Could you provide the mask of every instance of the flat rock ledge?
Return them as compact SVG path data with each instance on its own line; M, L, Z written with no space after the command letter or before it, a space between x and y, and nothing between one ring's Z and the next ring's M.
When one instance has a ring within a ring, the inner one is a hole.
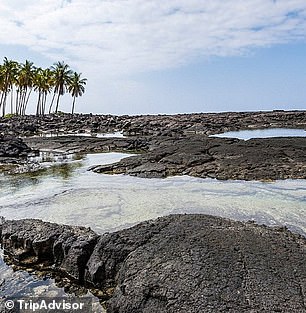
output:
M112 233L98 235L88 228L59 225L31 219L11 221L3 221L1 228L1 242L7 254L19 264L32 267L36 265L49 265L55 270L59 270L83 284L90 284L99 289L114 288L114 293L106 300L107 312L114 313L157 313L167 312L171 313L228 312L294 312L299 313L306 312L306 241L304 237L292 233L285 228L270 228L252 223L239 222L206 215L171 215L142 223L130 228Z
M244 140L225 138L211 138L206 136L196 135L189 136L167 137L149 138L147 146L149 147L145 153L123 159L115 164L96 166L90 169L95 172L102 173L126 174L146 178L162 178L175 175L187 175L204 178L214 178L222 180L228 179L241 180L266 180L289 179L306 179L306 137L299 137L285 138L287 137L253 139L245 141Z

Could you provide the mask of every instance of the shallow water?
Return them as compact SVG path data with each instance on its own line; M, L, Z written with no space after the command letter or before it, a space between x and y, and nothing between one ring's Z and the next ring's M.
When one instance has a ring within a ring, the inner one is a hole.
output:
M2 308L7 298L32 299L44 298L57 299L66 299L72 301L77 298L81 302L83 298L89 300L92 306L92 313L107 313L99 302L99 300L91 292L85 289L72 292L67 292L64 287L58 287L54 279L42 277L35 274L29 274L28 272L21 270L14 271L12 267L7 265L3 260L3 250L0 249L0 311L3 312Z
M24 271L13 271L12 267L5 264L3 260L3 252L4 251L0 250L0 300L7 296L14 296L14 297L35 295L37 296L44 295L44 296L48 295L49 296L60 297L65 295L63 288L57 288L55 285L53 280L51 279L42 280Z
M237 181L221 181L210 179L193 178L188 176L174 177L163 179L146 179L120 175L107 175L94 173L86 170L90 165L112 163L127 155L116 153L107 154L91 154L80 160L67 159L65 163L59 166L55 166L43 172L29 175L7 176L0 177L0 214L9 219L32 218L38 218L49 221L77 225L89 226L99 233L121 229L145 220L173 213L206 213L241 220L252 220L270 225L286 225L301 232L306 232L306 180L289 180L270 183Z
M122 229L144 220L175 213L203 213L221 216L239 220L251 220L269 225L286 225L291 229L306 235L306 180L291 180L272 182L219 181L211 179L203 179L184 176L161 179L147 179L118 175L107 175L94 173L87 170L89 166L97 164L105 164L115 162L128 155L115 153L91 154L80 159L73 156L67 158L57 159L63 163L37 173L8 176L0 176L0 215L8 219L39 218L48 221L76 225L88 226L100 233ZM56 287L53 280L42 280L22 271L13 272L11 268L4 264L0 256L0 298L12 294L34 294L41 291L43 295L66 294L61 288ZM1 284L3 277L5 282ZM46 161L51 162L48 157Z
M37 135L31 137L45 137L50 138L54 137L67 136L83 136L88 137L107 138L125 138L125 137L122 132L104 133L90 133L86 132L82 133L75 133L57 132L44 132Z
M302 129L298 129L278 128L267 128L269 129L264 129L244 130L227 132L225 133L212 135L213 137L230 138L236 138L244 140L248 140L252 138L260 138L281 137L306 137L306 131Z

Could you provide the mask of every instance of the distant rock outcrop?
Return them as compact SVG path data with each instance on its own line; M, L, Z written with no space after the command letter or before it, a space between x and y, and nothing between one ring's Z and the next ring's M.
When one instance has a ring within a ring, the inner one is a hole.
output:
M302 128L306 129L306 111L280 111L249 112L198 113L167 115L139 115L135 116L121 115L122 116L108 115L78 114L73 115L69 114L54 114L43 116L14 116L10 118L0 118L0 133L27 136L48 133L110 133L116 131L120 131L129 136L167 136L187 134L200 134L209 135L232 130L285 127L288 128Z

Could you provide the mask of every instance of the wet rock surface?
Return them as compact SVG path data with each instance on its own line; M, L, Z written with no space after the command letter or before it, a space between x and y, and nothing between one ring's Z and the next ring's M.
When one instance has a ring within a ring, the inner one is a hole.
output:
M34 172L43 168L36 162L29 161L29 157L37 155L39 152L36 150L34 150L25 143L23 139L15 137L11 135L0 135L0 173L9 174L16 174Z
M26 143L30 146L35 149L47 151L56 151L64 153L84 153L107 152L133 152L137 151L139 153L143 152L148 150L149 144L149 138L140 138L136 137L132 138L100 138L76 136L60 136L58 137L32 137L24 139Z
M47 223L37 220L3 221L1 228L1 240L6 252L17 261L32 266L47 261L54 269L59 269L82 282L88 282L99 288L114 288L106 302L109 313L172 312L288 312L298 313L306 312L305 302L306 282L306 241L304 237L293 234L284 228L270 228L249 223L238 222L206 215L172 215L151 221L141 223L131 228L98 236L88 229Z

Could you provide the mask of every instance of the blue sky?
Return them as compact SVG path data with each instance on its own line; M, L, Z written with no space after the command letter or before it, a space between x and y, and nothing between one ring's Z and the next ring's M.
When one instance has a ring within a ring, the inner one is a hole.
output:
M74 0L68 1L58 0L28 1L22 4L16 0L0 0L0 58L5 56L22 62L28 58L39 66L47 67L59 60L64 60L88 79L86 94L77 101L76 111L81 112L124 114L203 112L285 109L306 109L306 2L301 0L226 0L174 0L166 2L159 0L90 0ZM61 110L69 111L71 98L67 94L63 100Z
M151 88L153 100L149 100L148 111L154 111L154 102L162 104L161 112L207 112L256 110L291 109L306 109L306 44L293 44L279 45L268 48L254 49L251 54L243 56L221 57L213 57L209 60L200 61L181 67L177 69L140 75L139 79L144 81Z

